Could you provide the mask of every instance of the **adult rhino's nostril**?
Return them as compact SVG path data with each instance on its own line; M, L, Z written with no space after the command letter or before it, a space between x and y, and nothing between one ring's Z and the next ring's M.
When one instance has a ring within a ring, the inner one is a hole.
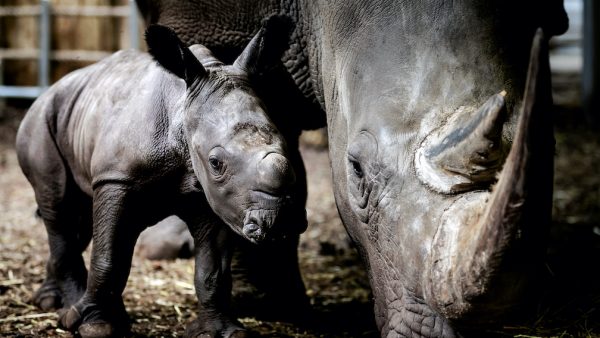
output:
M244 225L243 230L244 235L249 238L255 240L260 240L264 237L264 233L261 228L260 226L255 223L248 223Z
M257 165L258 173L258 181L260 190L270 193L277 194L294 184L296 179L294 171L288 159L280 154L272 152L266 155Z
M249 223L245 225L243 230L245 234L248 234L253 233L260 230L260 228L257 224L253 223Z

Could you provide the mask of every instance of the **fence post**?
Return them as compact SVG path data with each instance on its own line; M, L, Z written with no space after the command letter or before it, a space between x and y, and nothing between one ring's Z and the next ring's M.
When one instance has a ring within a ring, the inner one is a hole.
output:
M597 42L600 37L600 6L597 0L584 0L584 18L583 45L584 63L582 75L582 84L583 108L589 124L594 128L600 128L600 98L598 97L600 89L600 61L597 59L600 58L600 47Z
M50 68L49 70L50 44L50 0L40 0L40 10L39 33L40 52L38 66L38 85L41 90L45 90L49 85L49 76Z
M0 58L0 88L3 84L4 75L3 70L3 60L4 59ZM4 97L0 95L0 109L1 111L4 107L5 109L5 99ZM2 112L0 112L0 117L2 116Z
M139 43L138 22L138 13L136 4L134 0L129 0L129 24L130 46L133 49L139 49Z

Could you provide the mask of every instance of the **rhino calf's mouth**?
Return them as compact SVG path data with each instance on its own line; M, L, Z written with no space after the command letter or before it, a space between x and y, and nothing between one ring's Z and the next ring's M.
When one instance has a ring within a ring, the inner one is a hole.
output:
M258 244L266 240L275 240L283 239L290 235L295 235L300 234L307 229L306 212L302 207L301 211L291 196L279 197L260 191L251 193L253 197L258 197L252 208L246 211L243 223L242 234L254 244Z

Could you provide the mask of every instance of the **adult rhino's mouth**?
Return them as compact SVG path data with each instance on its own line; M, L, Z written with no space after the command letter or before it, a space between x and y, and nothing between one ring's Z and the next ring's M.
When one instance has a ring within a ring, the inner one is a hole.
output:
M381 315L386 318L381 329L381 337L411 337L415 336L422 337L436 337L453 338L457 336L447 320L422 300L416 297L398 282L393 282L385 289L385 297L387 301L384 312Z
M448 318L465 318L468 314L485 312L491 316L504 312L516 301L523 282L522 277L531 271L531 265L540 255L518 255L531 249L531 245L540 245L540 239L535 237L549 221L551 210L553 156L554 146L551 119L547 112L551 99L549 85L549 72L547 42L541 30L537 30L532 47L525 92L512 145L491 192L483 191L462 194L444 214L438 230L434 238L423 281L425 299ZM462 189L457 189L449 193L459 193ZM482 128L489 131L495 128ZM480 307L476 304L487 304ZM497 275L502 270L502 276Z

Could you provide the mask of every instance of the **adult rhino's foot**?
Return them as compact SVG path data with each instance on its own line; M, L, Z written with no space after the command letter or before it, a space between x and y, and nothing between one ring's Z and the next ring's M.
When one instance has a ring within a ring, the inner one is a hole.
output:
M59 326L83 338L104 338L123 337L128 336L130 329L130 325L129 318L122 303L109 308L108 306L102 307L83 300L68 308L61 309L59 312Z
M39 289L35 292L32 298L33 304L41 309L41 310L46 311L56 310L61 308L63 303L62 298L62 293L60 289L54 280L47 279L43 283Z
M252 336L244 329L242 325L235 321L227 319L202 319L200 317L188 323L185 333L185 337L190 338L248 338Z

